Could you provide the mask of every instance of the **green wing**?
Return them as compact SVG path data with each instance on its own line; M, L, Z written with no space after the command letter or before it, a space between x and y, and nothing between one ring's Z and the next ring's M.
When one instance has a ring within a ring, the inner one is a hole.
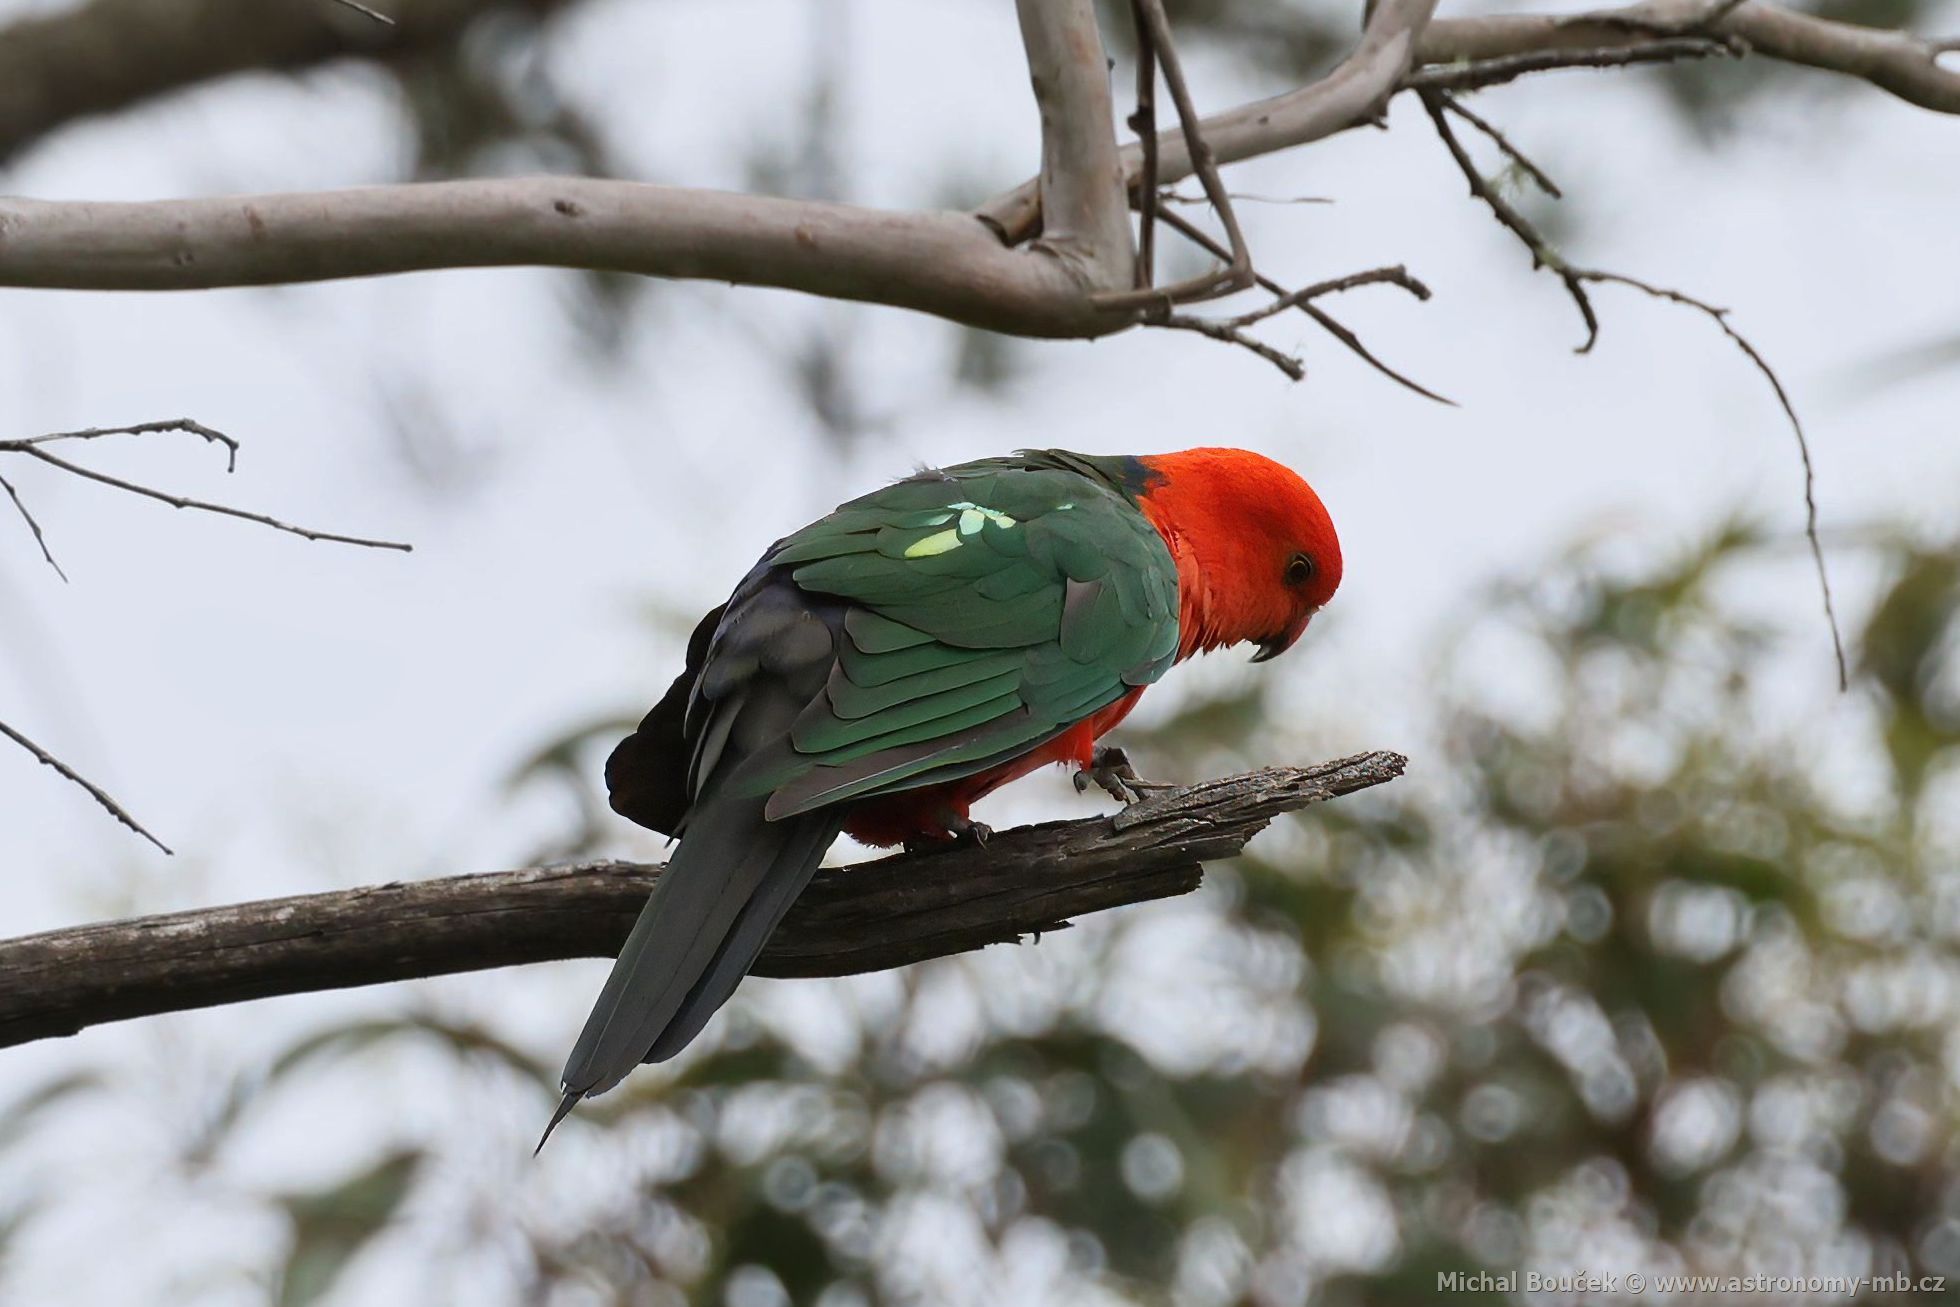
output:
M727 779L733 793L770 794L767 815L773 820L834 803L972 775L1039 744L1164 673L1178 646L1177 575L1168 548L1134 505L1106 481L1083 475L1089 461L1034 455L932 471L858 499L779 543L761 565L828 608L834 646L824 688L798 713L785 738L747 757Z

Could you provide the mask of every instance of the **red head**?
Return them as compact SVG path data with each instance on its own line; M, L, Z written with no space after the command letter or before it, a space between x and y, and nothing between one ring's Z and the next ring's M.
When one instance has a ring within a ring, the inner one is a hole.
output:
M1296 642L1315 613L1332 597L1342 577L1342 554L1333 524L1317 495L1297 473L1261 455L1231 448L1201 448L1141 459L1157 477L1139 499L1141 509L1168 543L1179 570L1182 636L1179 657L1242 642L1258 644L1257 662L1277 656Z

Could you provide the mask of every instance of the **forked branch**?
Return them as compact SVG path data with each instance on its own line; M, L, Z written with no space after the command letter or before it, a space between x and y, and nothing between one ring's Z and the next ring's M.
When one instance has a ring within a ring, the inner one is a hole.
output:
M1496 127L1464 108L1443 91L1425 88L1419 94L1438 135L1467 183L1470 191L1531 253L1534 269L1542 268L1558 278L1580 314L1588 333L1576 352L1589 353L1598 339L1600 324L1587 287L1602 284L1622 285L1654 298L1694 309L1709 318L1750 362L1770 386L1794 436L1801 463L1805 512L1805 535L1815 569L1841 691L1849 688L1848 663L1819 532L1814 469L1808 438L1795 407L1778 374L1757 347L1730 323L1729 311L1690 294L1619 273L1573 265L1556 249L1537 227L1484 176L1449 123L1452 112L1482 131L1533 181L1555 198L1561 193L1555 183Z

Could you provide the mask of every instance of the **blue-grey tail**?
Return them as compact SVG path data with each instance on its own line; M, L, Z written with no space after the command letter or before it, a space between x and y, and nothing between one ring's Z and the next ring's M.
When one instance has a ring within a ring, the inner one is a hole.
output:
M555 1126L578 1100L613 1088L636 1064L669 1059L689 1043L734 991L793 902L809 882L841 827L840 818L824 811L773 822L763 818L764 799L717 799L694 809L683 838L636 923L567 1062L561 1078L565 1096L551 1124Z

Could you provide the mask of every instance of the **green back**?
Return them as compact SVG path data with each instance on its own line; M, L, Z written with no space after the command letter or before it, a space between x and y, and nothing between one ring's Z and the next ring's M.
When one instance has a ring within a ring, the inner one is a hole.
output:
M770 793L769 817L969 775L1026 751L1162 674L1174 659L1179 636L1176 568L1165 543L1134 504L1147 476L1137 460L1090 458L1059 451L1028 452L929 472L861 497L778 543L763 565L784 570L806 594L846 600L826 688L799 714L782 745L757 752L729 780L738 793Z

